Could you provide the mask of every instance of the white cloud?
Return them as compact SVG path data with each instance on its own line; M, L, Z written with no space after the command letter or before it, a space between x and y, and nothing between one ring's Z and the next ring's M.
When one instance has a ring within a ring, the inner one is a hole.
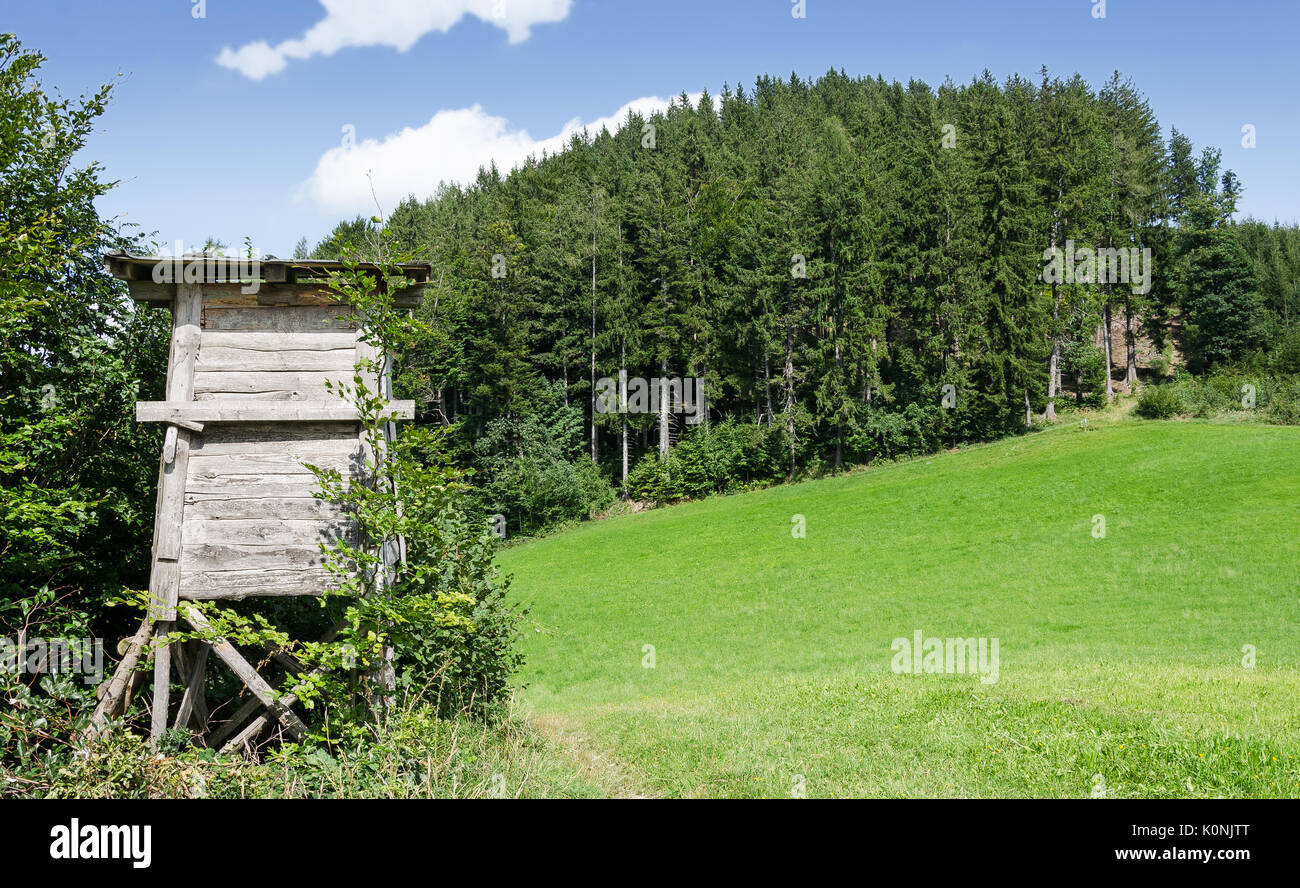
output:
M314 173L300 188L299 197L310 199L322 213L341 214L375 212L370 179L374 182L374 192L386 213L409 194L423 199L433 196L440 183L471 183L479 169L494 161L503 175L526 161L529 156L560 153L574 134L586 129L595 136L603 127L615 132L631 110L645 117L668 108L670 101L654 97L642 97L627 103L610 115L583 124L577 117L565 124L557 134L540 140L532 138L524 129L511 129L505 118L488 115L481 106L437 112L427 124L385 136L384 140L364 139L352 147L336 146L319 159ZM698 94L689 97L693 105L699 101Z
M264 40L248 43L237 49L224 48L216 60L220 65L240 72L251 79L260 80L285 68L289 60L305 59L317 54L330 55L342 48L369 46L389 46L399 51L406 51L423 35L433 31L446 32L468 14L505 30L511 44L527 40L533 25L560 21L567 17L573 0L321 0L327 15L298 39L288 40L272 46Z

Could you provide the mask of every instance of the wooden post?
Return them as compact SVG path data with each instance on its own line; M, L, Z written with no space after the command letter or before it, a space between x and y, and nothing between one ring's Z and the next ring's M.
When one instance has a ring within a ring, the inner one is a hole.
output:
M175 621L178 596L185 486L192 432L171 425L160 463L150 584L150 593L157 620L153 703L151 725L151 742L155 744L167 727L171 672L171 653L167 645L168 635ZM193 398L195 360L198 351L202 310L202 288L197 284L177 283L173 310L173 328L168 370L166 401L187 402Z

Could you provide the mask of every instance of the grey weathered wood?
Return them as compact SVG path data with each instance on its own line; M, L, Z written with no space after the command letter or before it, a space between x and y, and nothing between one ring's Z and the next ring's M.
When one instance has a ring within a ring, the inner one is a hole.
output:
M163 462L170 465L174 460L177 442L177 424L169 424L165 432L163 450Z
M195 729L201 732L205 730L208 714L206 702L204 698L207 660L210 648L205 642L194 640L185 644L178 652L184 651L184 666L185 688L174 724L176 728L187 727L193 720Z
M107 686L106 691L101 695L84 735L86 739L93 740L101 733L107 720L115 716L125 708L125 701L137 666L148 642L154 631L155 622L151 615L147 615L136 632L129 640L125 651Z
M215 424L209 429L202 442L202 447L226 444L240 445L244 442L276 441L291 442L346 438L355 440L358 433L357 421L298 421L290 423L245 422Z
M196 475L191 473L188 483L187 498L293 498L310 497L317 488L316 477L305 472L299 475L262 475L254 473L241 473L225 475ZM349 481L345 476L343 485L348 486Z
M181 533L191 431L173 427L176 448L171 452L170 441L160 459L160 473L156 503L155 524L150 580L150 595L159 611L160 622L155 638L161 642L155 656L155 666L151 737L155 744L166 728L170 693L170 650L165 643L168 630L175 619L180 582ZM194 364L199 346L202 292L198 285L178 284L172 310L173 320L166 389L167 401L187 402L193 395Z
M188 572L182 573L182 595L184 600L240 600L251 597L320 596L331 588L332 578L323 567L280 570L266 569L238 570L219 570Z
M225 521L243 519L276 519L292 521L312 521L327 525L344 520L347 516L338 504L305 496L295 497L270 497L256 496L236 497L205 494L186 494L186 521L199 520Z
M247 399L237 403L209 401L203 402L136 402L136 420L142 422L176 422L180 420L203 423L232 422L283 422L358 421L358 413L354 407L341 401L290 401ZM397 420L414 418L415 406L411 400L390 401L386 408Z
M274 437L269 435L250 435L246 437L220 437L214 435L191 448L191 458L205 457L276 456L294 456L300 459L304 458L346 461L360 452L361 446L351 424L343 426L349 432L341 434L326 430L316 435L297 434L304 426L279 426L291 430L288 434Z
M342 317L343 306L263 307L208 307L203 309L204 325L206 330L223 331L264 331L283 332L338 331L355 330L356 326L353 322Z
M228 743L221 747L222 754L229 754L242 748L264 730L270 719L264 714L255 719ZM224 738L256 708L246 703L223 728L218 737L214 737L211 745L216 748ZM340 622L333 627L321 638L321 642L327 644L333 641L346 623ZM291 691L280 699L283 705L290 706L297 702L297 695ZM307 675L312 676L320 675L327 671L321 667L315 667Z
M200 283L209 283L223 279L248 276L250 259L208 255L148 256L119 251L105 255L105 264L112 275L124 279L150 279L159 264L165 262L175 267L179 263L186 275L201 275ZM430 264L420 262L405 262L393 266L317 259L281 259L273 257L258 257L254 262L252 274L268 282L291 282L328 278L330 273L354 269L363 273L394 272L416 283L428 282L431 272Z
M174 622L170 621L159 621L155 630L155 658L153 700L151 715L151 741L155 746L167 727L171 671L171 648L167 641Z
M241 350L249 352L312 351L327 351L344 350L350 352L355 348L356 331L289 332L247 331L232 331L205 329L201 340L200 361L208 348Z
M263 396L295 400L322 401L341 400L337 390L331 391L326 382L336 385L352 380L351 368L331 371L255 371L251 370L231 371L200 371L195 374L194 393L198 400L235 396Z
M200 544L241 546L250 545L288 547L308 547L342 538L355 537L352 523L343 521L326 522L321 520L249 519L224 518L220 519L186 519L183 531L184 545L196 545Z
M350 378L353 367L353 351L351 347L338 349L292 349L287 347L276 351L261 349L237 348L205 344L201 347L196 370L200 373L240 372L287 372L320 371L328 372L334 377Z
M175 297L176 287L175 283L156 283L151 280L133 280L128 282L129 294L132 300L139 303L170 304Z
M310 464L325 468L337 468L343 472L351 462L350 458L327 449L323 449L314 453L257 453L218 455L195 455L190 458L190 479L205 475L224 475L257 474L265 475L298 474L307 472L305 464Z
M208 747L213 748L221 748L222 742L253 714L264 708L259 700L254 697L250 697L230 718L207 739ZM288 700L292 694L283 699Z
M317 546L232 545L194 544L184 547L183 565L186 572L194 571L272 569L318 567L324 562Z
M213 651L236 675L263 705L296 737L303 737L306 732L305 726L298 717L287 705L277 698L276 693L262 677L233 646L228 640L219 637L209 640ZM182 604L180 610L185 619L200 632L210 632L211 624L195 606Z

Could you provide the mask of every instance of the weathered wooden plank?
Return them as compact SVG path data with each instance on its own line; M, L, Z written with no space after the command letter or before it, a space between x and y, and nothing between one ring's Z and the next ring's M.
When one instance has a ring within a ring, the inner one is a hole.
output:
M205 440L196 446L191 446L191 457L257 454L296 455L303 457L323 458L329 456L344 462L360 451L360 442L355 434L342 435L302 436L255 437L231 436L225 439ZM297 429L293 426L278 426L284 428Z
M311 497L275 497L253 496L235 498L228 496L198 495L190 493L186 498L186 521L199 520L275 519L295 521L333 522L346 521L347 517L340 505Z
M250 697L238 710L207 739L207 743L210 748L220 748L223 741L253 714L263 708L260 702L254 697ZM290 695L282 701L290 706L296 700L296 696Z
M353 370L354 352L352 347L328 350L288 349L276 350L237 348L210 345L205 343L200 350L195 370L200 373L237 372L295 372L310 371L329 374L330 378L351 376Z
M224 445L237 445L242 448L248 442L290 442L344 439L356 440L358 433L358 424L354 422L297 422L293 423L225 423L211 425L199 445L202 449Z
M298 569L318 567L324 562L317 546L286 547L278 546L193 544L184 547L181 565L184 573L226 570Z
M168 304L175 298L176 288L175 283L156 283L151 280L133 280L128 282L129 295L134 302L141 303Z
M215 455L194 455L189 458L191 478L201 477L206 478L222 475L241 475L254 474L271 475L311 473L305 466L310 464L326 468L336 468L347 474L354 462L334 448L322 448L314 452L307 451L280 453L256 452L241 454Z
M315 476L305 471L295 476L290 474L264 475L254 473L238 473L226 475L196 476L192 472L187 482L187 497L200 498L276 498L309 497L319 488ZM345 484L349 483L349 479L344 477Z
M312 283L302 284L259 284L255 292L247 293L248 284L230 282L205 285L205 305L214 306L279 307L328 306L335 309L335 313L347 308L338 300L338 295L327 287Z
M190 441L195 433L185 429L176 429L174 453L168 433L168 446L160 458L159 479L156 501L154 536L151 557L150 594L159 611L160 620L156 637L161 643L156 652L151 723L151 741L155 744L166 729L170 691L170 651L164 642L175 618L179 592L179 560L182 554L181 535ZM194 364L199 345L201 318L202 287L191 284L177 284L175 298L172 303L173 319L166 387L167 401L188 402L193 396Z
M333 331L305 332L234 331L206 329L202 334L200 355L208 347L273 352L285 350L296 351L330 351L338 349L355 349L356 332L337 332Z
M183 573L181 593L185 600L237 600L249 597L310 596L322 595L330 589L332 578L326 570L318 567L289 570L256 569L250 570L210 570Z
M243 545L300 547L307 547L343 538L352 539L356 536L355 526L344 520L327 521L268 518L240 518L194 519L187 517L183 530L183 541L185 545L202 544L239 546Z
M353 322L341 318L342 306L264 307L224 307L210 306L203 309L204 330L254 330L274 332L336 331L355 330Z
M240 422L356 421L358 417L356 408L342 401L292 401L261 399L243 399L236 403L210 401L202 402L136 402L136 420L142 422L174 422L178 420L203 423ZM389 401L388 409L398 419L414 418L415 402L410 400Z
M115 670L92 715L84 734L86 738L92 740L101 733L107 721L117 715L126 696L137 665L155 628L155 622L152 615L146 615L133 637L128 640L127 647L122 659Z
M153 556L153 572L170 581L174 580L170 573L157 571L159 560L176 560L180 553L180 528L190 445L193 433L184 429L175 429L175 444L172 450L172 429L168 434L168 445L161 459L157 498ZM173 310L173 327L167 383L168 401L186 402L194 395L194 364L198 350L201 289L193 285L182 284L177 286L177 296ZM175 589L155 583L151 577L151 594L164 605L160 617L166 621L174 618Z
M208 711L205 696L206 665L210 648L204 641L192 640L181 647L176 653L183 653L183 670L185 686L182 698L174 723L175 728L186 727L191 721L195 722L194 728L201 733L205 730L208 717Z
M283 395L296 400L327 401L340 398L338 394L326 388L327 379L336 384L349 381L353 375L350 361L347 366L333 372L251 371L203 371L195 373L194 386L194 396L199 399L206 397L225 397L229 395Z
M151 713L151 741L154 745L166 730L167 724L169 697L170 693L171 653L168 637L175 624L171 621L159 621L155 631L155 659L153 701ZM167 562L171 567L175 567L175 562ZM177 602L173 600L172 605L173 611Z

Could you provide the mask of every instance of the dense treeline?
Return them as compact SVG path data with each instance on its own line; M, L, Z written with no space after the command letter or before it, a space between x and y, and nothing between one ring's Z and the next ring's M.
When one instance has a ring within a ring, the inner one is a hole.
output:
M1291 332L1300 277L1294 230L1231 223L1242 186L1214 148L1199 152L1175 129L1166 143L1151 108L1133 84L1116 74L1101 89L1043 72L1038 80L981 78L938 88L830 73L817 80L759 78L753 89L682 99L647 120L632 115L616 133L574 138L566 150L505 175L488 168L468 187L444 187L432 201L404 201L386 223L404 249L435 266L424 316L437 336L430 348L407 358L407 381L426 405L426 420L448 425L467 458L494 480L512 457L545 463L511 477L539 479L556 460L589 455L618 483L649 491L674 469L670 445L727 427L729 469L701 456L704 489L771 480L906 450L997 437L1054 414L1065 393L1102 401L1138 379L1138 341L1179 350L1196 369L1256 359ZM706 406L698 428L686 423L690 402L638 413L603 404L600 380L700 377ZM1077 252L1063 276L1044 273L1052 247L1124 254L1098 270L1087 252ZM343 222L314 252L331 257L362 237L367 221ZM567 486L571 499L589 484L585 477ZM1112 383L1106 352L1123 370ZM1260 281L1249 251L1268 272Z
M146 585L160 432L133 422L134 401L161 395L169 330L166 312L135 312L122 287L103 272L102 253L139 245L99 219L93 201L111 187L96 164L76 168L72 162L106 105L109 88L75 99L53 98L35 82L42 56L23 49L13 35L0 35L0 637L13 636L46 620L70 635L80 635L104 601L125 586Z

